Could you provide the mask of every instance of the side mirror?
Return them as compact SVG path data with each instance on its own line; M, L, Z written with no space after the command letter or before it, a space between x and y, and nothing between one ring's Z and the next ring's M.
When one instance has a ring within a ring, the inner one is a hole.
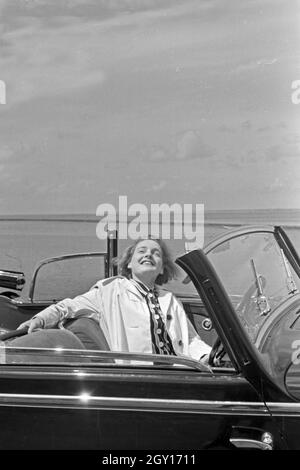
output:
M16 290L22 290L24 286L25 282L25 276L23 272L0 270L0 287Z

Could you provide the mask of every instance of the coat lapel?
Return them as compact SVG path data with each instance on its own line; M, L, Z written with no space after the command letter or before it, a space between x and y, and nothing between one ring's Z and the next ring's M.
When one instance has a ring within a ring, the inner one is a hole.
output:
M162 290L164 289L159 289L159 293L158 298L161 309L162 312L164 317L164 321L166 321L167 312L169 311L170 306L172 299L172 293L168 291Z
M157 288L158 292L158 298L161 309L164 315L166 315L169 309L172 299L172 293L163 289L159 288ZM141 299L144 297L142 295L133 283L129 280L126 284L126 289L134 295Z

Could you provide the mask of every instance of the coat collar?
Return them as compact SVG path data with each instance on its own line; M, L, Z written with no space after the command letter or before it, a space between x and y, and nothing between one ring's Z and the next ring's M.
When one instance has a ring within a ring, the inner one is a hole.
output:
M169 308L172 298L173 294L169 291L160 288L160 286L156 286L156 289L158 293L158 298L160 306L163 312L167 312ZM136 286L128 279L124 277L124 283L128 291L142 299L143 297L142 295Z

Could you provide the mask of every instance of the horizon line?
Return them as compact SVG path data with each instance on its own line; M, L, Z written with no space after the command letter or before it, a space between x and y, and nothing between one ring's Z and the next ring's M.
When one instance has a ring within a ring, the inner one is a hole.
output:
M27 213L0 214L0 219L7 218L47 217L85 217L93 217L97 218L102 217L90 212L67 212L57 213L51 212L43 213L37 212L33 213L25 212ZM257 208L249 209L251 208L231 209L204 209L204 217L206 213L216 213L249 212L282 211L300 211L300 207L296 208L289 208L278 207L274 208ZM134 218L138 216L138 214L132 216L128 216L127 212L120 212L116 211L116 216L125 215L130 218ZM195 210L193 210L188 214L195 214ZM174 211L170 211L170 215L174 215Z

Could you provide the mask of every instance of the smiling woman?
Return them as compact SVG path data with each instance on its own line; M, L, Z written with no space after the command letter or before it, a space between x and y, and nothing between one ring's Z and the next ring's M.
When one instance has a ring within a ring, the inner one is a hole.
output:
M63 327L67 320L81 318L94 319L100 327L109 349L115 351L142 353L150 353L185 356L206 362L211 349L208 345L201 340L186 315L183 306L173 294L157 287L173 279L177 270L171 259L164 241L149 238L137 241L126 249L119 262L119 270L121 275L99 281L90 291L73 299L66 299L45 309L30 320L21 324L19 328L28 327L29 334L40 328L48 328Z
M120 274L128 278L144 278L144 282L147 286L150 283L149 287L153 287L156 284L161 285L166 283L176 277L177 268L172 261L168 250L166 244L159 239L139 239L132 245L127 248L124 252L118 263ZM141 269L143 265L146 269ZM149 267L153 265L153 269Z

